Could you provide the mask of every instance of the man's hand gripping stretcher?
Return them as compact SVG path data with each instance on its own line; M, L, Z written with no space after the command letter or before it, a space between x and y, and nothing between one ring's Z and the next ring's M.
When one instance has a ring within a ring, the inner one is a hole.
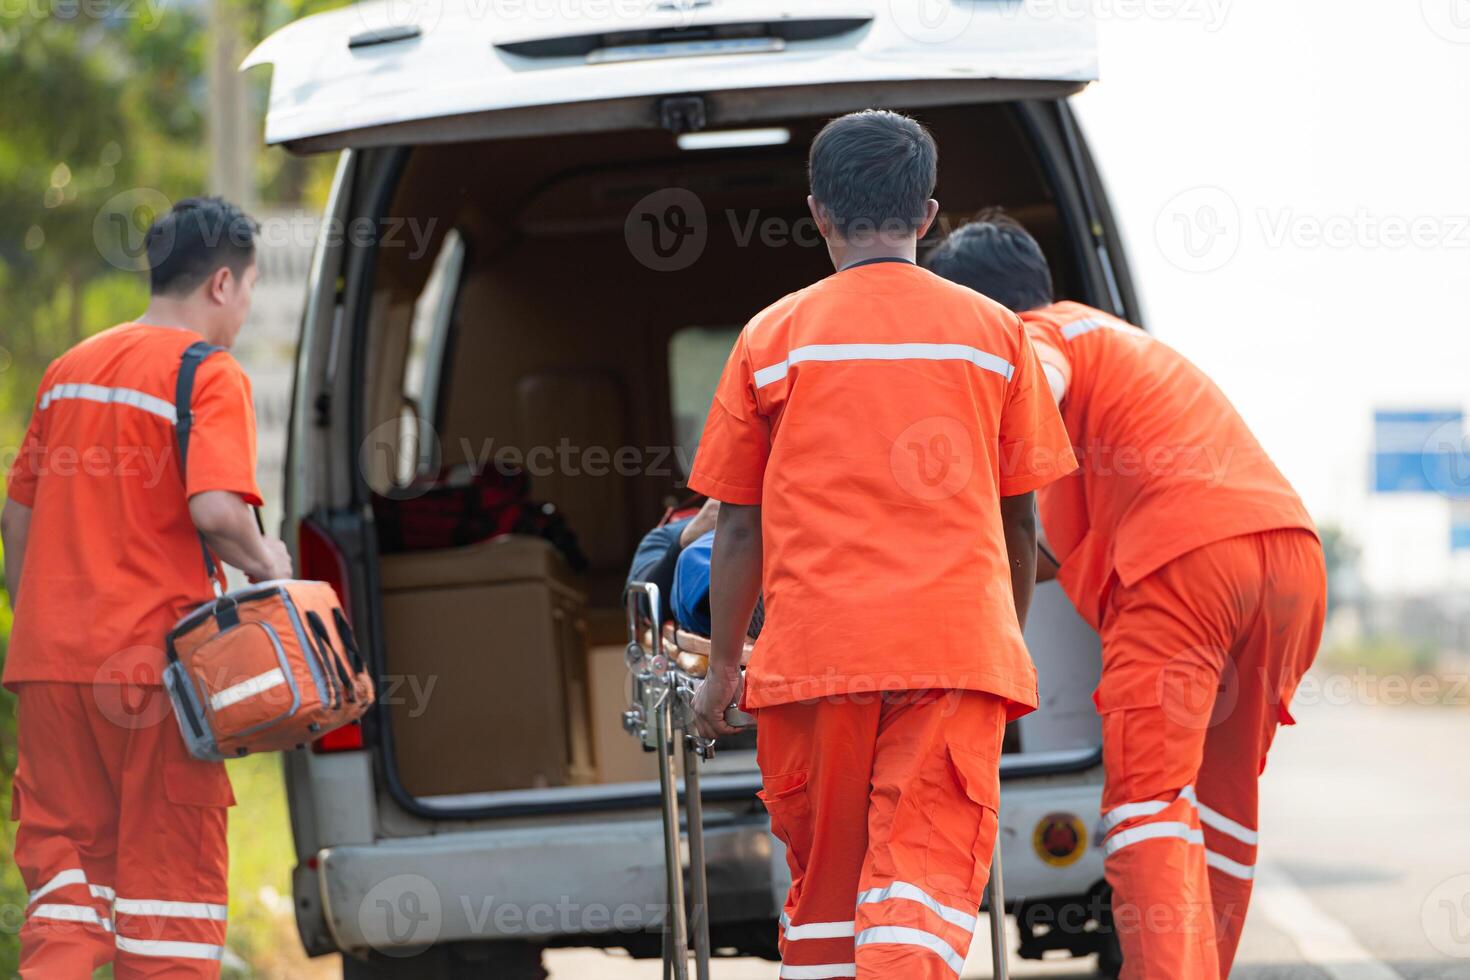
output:
M748 539L738 528L760 513L758 508L724 507L710 499L692 515L671 513L641 542L628 578L630 595L655 586L660 597L661 642L654 644L648 598L630 602L630 617L640 611L634 635L642 651L630 650L630 666L637 676L643 652L670 671L670 689L683 704L674 706L706 752L716 737L734 735L755 721L735 707L741 688L741 676L765 617L758 599L752 596L753 611L740 612L737 623L749 625L726 630L730 649L717 652L710 634L722 610L712 609L710 584L716 526L734 525L736 531L722 533L722 560L725 548L738 552ZM759 557L756 553L754 592L759 592Z

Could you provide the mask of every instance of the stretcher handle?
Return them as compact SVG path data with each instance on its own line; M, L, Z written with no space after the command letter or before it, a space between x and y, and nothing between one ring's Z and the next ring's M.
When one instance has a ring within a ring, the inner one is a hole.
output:
M1001 850L1001 837L998 814L997 815L997 831L989 876L986 888L988 901L990 933L992 953L992 977L996 980L1009 980L1007 939L1005 925L1005 904Z

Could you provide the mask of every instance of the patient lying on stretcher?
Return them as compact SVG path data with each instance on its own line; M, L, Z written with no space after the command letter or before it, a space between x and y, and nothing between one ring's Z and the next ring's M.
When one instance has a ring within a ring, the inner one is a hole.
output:
M719 501L708 500L694 516L667 522L649 532L637 547L628 580L652 582L659 586L662 609L664 652L686 672L696 676L704 676L708 665L710 620L710 566ZM755 638L759 635L764 619L764 604L758 601L748 628L744 659L748 660Z

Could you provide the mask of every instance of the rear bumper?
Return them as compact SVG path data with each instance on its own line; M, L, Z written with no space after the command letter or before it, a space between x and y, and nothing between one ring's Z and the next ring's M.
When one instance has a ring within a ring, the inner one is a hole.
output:
M338 948L350 951L414 948L440 942L533 939L643 931L659 928L665 917L662 830L657 814L642 818L557 823L511 829L447 834L325 849L318 854L319 881L327 926ZM715 921L774 919L785 887L785 863L761 813L732 818L708 811L705 831L711 901ZM780 861L781 884L777 885L775 862Z
M437 943L521 939L592 945L609 945L608 935L658 929L665 917L661 826L657 813L646 812L549 821L513 828L447 833L325 848L318 854L317 875L326 925L334 944L341 950L408 950ZM1102 878L1101 853L1090 838L1100 799L1101 773L1095 768L1069 775L1006 781L1002 811L1001 841L1007 898L1012 901L1083 895ZM716 922L775 920L790 884L783 848L770 834L764 812L706 809L706 847L712 918ZM1086 832L1080 853L1066 865L1045 861L1037 844L1037 828L1060 815L1073 815Z

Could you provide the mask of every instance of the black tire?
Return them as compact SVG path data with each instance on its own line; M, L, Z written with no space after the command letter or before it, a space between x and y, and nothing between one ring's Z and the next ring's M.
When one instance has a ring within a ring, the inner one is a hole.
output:
M412 955L390 956L374 953L364 960L344 954L342 960L344 980L471 980L545 980L547 974L541 963L542 946L522 942L498 942L438 947L433 947Z
M1120 976L1123 959L1121 950L1116 935L1112 934L1103 940L1104 946L1098 953L1097 966L1098 975L1109 980L1116 980Z

